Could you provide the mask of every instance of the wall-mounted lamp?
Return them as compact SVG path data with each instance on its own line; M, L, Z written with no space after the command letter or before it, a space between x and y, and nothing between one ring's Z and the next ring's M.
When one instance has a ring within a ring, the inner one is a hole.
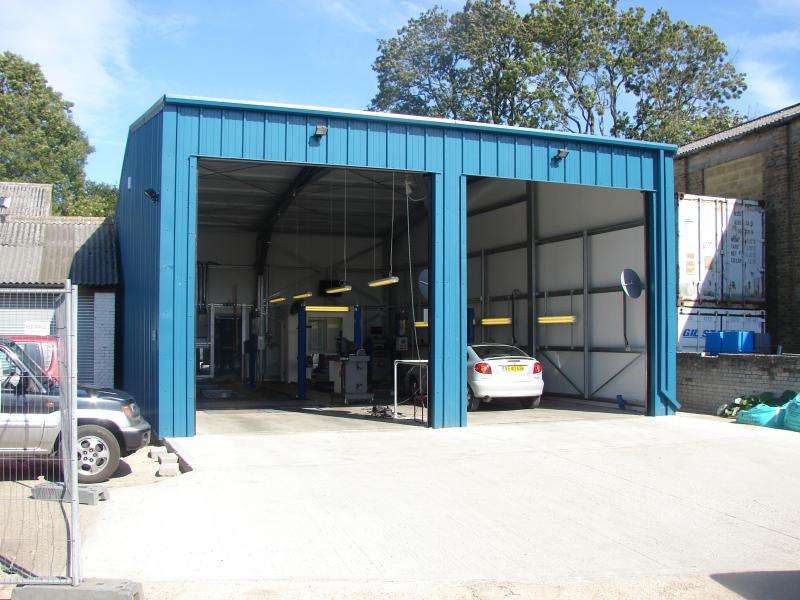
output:
M160 197L159 193L152 188L148 188L144 190L144 194L147 198L153 202L158 202L160 198Z
M315 129L314 136L319 137L325 136L328 132L328 127L325 125L319 124L321 125L316 125Z
M558 161L565 159L568 155L569 154L569 150L565 148L561 148L559 149L558 149L554 159Z
M5 210L6 210L10 209L11 203L11 198L9 197L4 196L0 196L0 209Z

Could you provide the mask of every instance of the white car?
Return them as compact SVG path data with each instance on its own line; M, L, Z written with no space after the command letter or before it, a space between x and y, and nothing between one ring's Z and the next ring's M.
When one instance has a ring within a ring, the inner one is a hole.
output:
M467 347L467 410L472 411L478 410L481 402L490 402L496 398L518 398L523 408L539 407L543 390L542 366L540 362L515 346L499 344L475 344Z

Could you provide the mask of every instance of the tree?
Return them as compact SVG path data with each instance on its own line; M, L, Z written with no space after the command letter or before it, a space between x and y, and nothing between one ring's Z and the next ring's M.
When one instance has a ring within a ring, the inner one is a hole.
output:
M74 201L84 192L85 178L84 169L87 157L93 150L83 132L72 120L71 104L49 86L38 64L28 62L16 54L6 51L0 55L0 179L54 184L54 199L58 207Z
M61 204L59 212L66 216L78 216L109 217L114 215L118 197L118 190L116 186L98 182L87 181L78 197L72 201Z
M499 123L547 127L583 133L618 136L682 144L737 124L743 117L726 103L740 96L746 87L744 79L728 59L727 49L712 29L672 20L663 8L648 16L643 8L619 9L617 0L542 0L532 3L528 15L520 16L512 0L469 0L461 11L450 16L440 8L432 9L399 31L398 36L379 42L379 55L372 67L378 73L378 92L369 108Z
M549 109L546 77L543 62L534 50L528 26L519 16L513 3L500 0L469 0L462 11L450 16L441 8L435 7L410 20L395 37L379 41L379 54L373 66L378 76L378 91L369 109L457 119L474 120L503 124L536 126L542 124Z
M450 26L450 18L442 8L434 7L409 22L399 30L396 37L379 41L379 55L372 67L378 73L378 93L372 101L371 108L375 110L393 110L401 113L450 118L465 118L466 73L462 64L463 59Z

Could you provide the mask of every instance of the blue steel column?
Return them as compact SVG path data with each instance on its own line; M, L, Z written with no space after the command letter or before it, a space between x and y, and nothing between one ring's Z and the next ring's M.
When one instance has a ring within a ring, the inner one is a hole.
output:
M430 381L429 408L429 426L436 428L443 428L444 420L444 355L445 339L443 326L446 318L445 311L445 287L443 279L443 178L439 173L430 176L431 198L429 216L430 221L429 268L429 306L430 310L429 325L430 340L429 357L429 377Z
M184 343L186 348L185 367L185 436L194 436L196 425L195 367L195 323L197 311L196 298L196 258L197 236L197 194L198 160L196 156L191 156L189 166L187 232L186 309L186 326Z
M647 278L648 314L648 357L650 397L647 413L651 416L673 415L680 405L676 397L676 337L677 333L676 296L676 250L675 207L673 173L673 157L659 149L656 188L656 192L648 195L649 204L648 241L648 274Z
M363 333L362 329L363 325L362 320L362 309L360 305L356 304L354 307L354 341L355 349L358 350L363 348Z
M306 344L307 340L306 319L306 312L305 307L301 305L298 311L298 333L297 331L298 341L297 372L297 398L301 400L305 400L306 384Z
M466 208L466 177L460 176L460 169L455 176L432 175L431 244L431 274L429 285L431 291L430 304L432 311L430 354L430 372L432 397L430 403L430 423L433 428L466 426Z

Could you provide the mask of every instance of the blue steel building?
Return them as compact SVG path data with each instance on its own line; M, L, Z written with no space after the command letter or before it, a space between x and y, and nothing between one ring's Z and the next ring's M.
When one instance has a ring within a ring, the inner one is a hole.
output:
M203 389L243 386L269 393L288 390L301 403L315 388L348 395L341 377L347 357L369 356L366 395L390 398L394 359L428 360L425 382L429 427L460 427L468 425L465 349L473 341L513 344L533 354L544 366L545 398L616 407L655 417L676 412L675 217L673 182L674 146L514 127L360 111L165 95L130 128L121 175L116 221L120 253L119 386L134 394L159 437L194 436L197 401ZM628 297L619 281L624 269L638 273L644 291Z

